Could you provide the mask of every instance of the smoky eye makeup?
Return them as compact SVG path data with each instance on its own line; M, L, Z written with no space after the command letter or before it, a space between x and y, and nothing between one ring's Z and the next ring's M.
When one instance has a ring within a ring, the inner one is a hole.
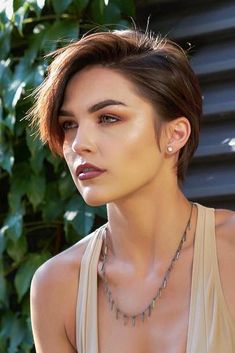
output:
M119 117L109 114L101 114L98 118L99 123L102 124L113 124L121 120Z

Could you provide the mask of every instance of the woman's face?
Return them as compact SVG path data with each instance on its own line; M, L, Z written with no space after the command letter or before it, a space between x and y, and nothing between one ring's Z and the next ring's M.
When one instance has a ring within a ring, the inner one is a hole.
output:
M136 93L131 82L119 73L111 69L98 66L94 66L83 70L73 76L66 87L64 99L59 116L59 122L64 131L63 153L76 186L87 204L94 206L114 202L132 195L155 183L164 165L164 155L159 150L155 136L154 121L157 117L151 104ZM97 174L85 170L83 174L78 174L78 165L87 162L105 171L90 179L89 177Z

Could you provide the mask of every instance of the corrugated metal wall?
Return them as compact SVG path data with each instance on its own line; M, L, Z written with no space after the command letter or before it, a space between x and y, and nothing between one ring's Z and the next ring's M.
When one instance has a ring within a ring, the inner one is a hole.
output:
M187 49L191 45L191 63L200 80L204 103L203 123L201 132L200 145L190 166L184 188L185 194L191 199L209 206L235 209L235 0L231 1L193 0L189 1L153 0L138 6L138 12L137 23L145 30L148 17L151 13L149 28L156 33L166 34Z

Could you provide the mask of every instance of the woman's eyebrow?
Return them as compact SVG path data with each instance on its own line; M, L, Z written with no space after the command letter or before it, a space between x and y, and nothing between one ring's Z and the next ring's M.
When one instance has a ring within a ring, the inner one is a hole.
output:
M87 111L90 113L93 113L107 106L116 105L120 105L128 107L127 106L124 102L123 102L111 99L108 99L101 101L89 107ZM72 117L74 116L74 114L62 108L59 112L59 116L63 116Z
M91 113L93 113L107 106L113 105L117 105L128 106L123 102L111 99L106 99L108 100L101 101L95 104L88 108L88 112Z

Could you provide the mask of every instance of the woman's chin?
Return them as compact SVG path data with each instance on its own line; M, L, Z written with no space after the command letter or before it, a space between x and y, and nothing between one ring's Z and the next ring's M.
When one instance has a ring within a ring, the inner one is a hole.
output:
M107 199L106 199L103 197L99 197L92 195L82 195L83 198L86 204L90 206L101 206L107 203Z

